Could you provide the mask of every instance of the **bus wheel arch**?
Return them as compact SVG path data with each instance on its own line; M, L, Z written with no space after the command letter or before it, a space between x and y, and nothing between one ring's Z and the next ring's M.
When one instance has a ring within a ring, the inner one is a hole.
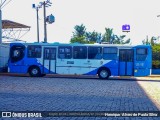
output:
M98 69L97 73L100 79L108 79L109 77L110 75L111 77L111 72L109 68L105 67L102 67Z
M35 65L33 65L28 68L28 72L31 77L37 77L41 76L41 71L39 67Z

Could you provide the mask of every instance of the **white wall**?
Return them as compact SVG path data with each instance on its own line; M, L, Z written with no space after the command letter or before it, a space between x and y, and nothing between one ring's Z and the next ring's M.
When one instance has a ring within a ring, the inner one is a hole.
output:
M8 61L9 57L9 45L0 44L0 69L7 66Z

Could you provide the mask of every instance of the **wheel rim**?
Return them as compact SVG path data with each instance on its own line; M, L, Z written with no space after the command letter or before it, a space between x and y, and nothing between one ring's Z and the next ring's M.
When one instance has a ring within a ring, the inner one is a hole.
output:
M100 72L100 76L103 78L107 78L108 74L109 73L105 70L103 70Z
M38 70L36 69L32 69L32 74L34 75L38 74Z

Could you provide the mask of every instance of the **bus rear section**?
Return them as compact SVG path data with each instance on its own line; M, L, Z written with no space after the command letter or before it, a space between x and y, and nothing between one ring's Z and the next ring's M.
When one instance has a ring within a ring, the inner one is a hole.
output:
M134 70L134 76L147 76L151 75L152 65L152 50L151 46L147 45L142 45L144 46L136 46L135 49L135 55Z
M151 46L143 45L138 45L140 46L136 46L132 48L122 48L124 49L120 48L119 51L119 76L147 76L151 74L152 59L152 55Z

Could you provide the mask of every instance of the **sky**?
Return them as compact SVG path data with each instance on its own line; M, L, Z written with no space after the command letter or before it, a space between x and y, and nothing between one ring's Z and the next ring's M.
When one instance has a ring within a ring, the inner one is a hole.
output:
M160 0L49 0L53 3L51 7L46 8L46 15L54 14L55 18L55 22L52 24L47 24L47 41L51 43L56 42L69 43L74 31L74 26L84 24L87 30L91 32L95 30L96 31L101 33L105 33L105 28L113 28L114 34L121 35L126 35L126 39L130 38L132 44L142 44L142 40L146 39L147 35L149 39L153 36L157 37L160 36L160 17L157 17L157 15L160 15ZM36 14L36 10L32 8L32 4L39 5L39 2L43 2L43 0L13 0L2 9L2 20L10 20L21 23L26 25L31 26L30 31L23 37L20 39L30 42L37 42L37 33ZM43 7L39 11L40 36L40 41L44 40L43 14ZM129 24L130 26L130 32L122 32L122 25Z

